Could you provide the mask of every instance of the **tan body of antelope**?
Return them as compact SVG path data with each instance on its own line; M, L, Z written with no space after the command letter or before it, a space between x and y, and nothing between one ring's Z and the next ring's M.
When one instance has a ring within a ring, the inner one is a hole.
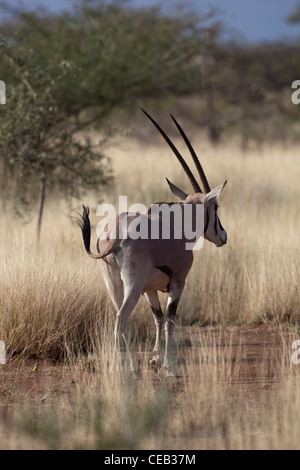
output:
M168 239L161 237L161 229L162 223L161 214L153 214L150 207L147 214L141 215L134 213L121 213L106 229L105 237L100 236L97 244L98 254L93 254L90 250L90 232L89 209L84 206L81 226L83 239L86 251L92 258L101 260L101 268L107 289L117 312L115 327L115 351L117 355L122 335L126 339L128 318L135 307L141 295L144 295L152 310L156 326L156 336L153 359L149 363L159 367L161 360L161 335L164 322L165 324L165 351L162 365L168 375L177 375L176 368L173 363L171 352L172 331L174 327L177 308L185 285L186 278L191 268L193 260L193 251L186 248L189 241L185 238L183 230L181 238L177 238L172 220ZM183 212L186 204L190 206L191 223L194 224L197 213L197 205L203 205L204 213L204 238L221 248L227 241L227 234L220 222L217 212L218 207L217 200L226 183L211 190L199 161L191 145L184 132L173 116L171 116L186 144L191 154L196 166L204 188L203 192L185 161L169 138L156 122L144 111L147 116L157 128L173 151L188 177L193 188L193 193L189 195L167 180L173 194L181 200L177 203L172 203L177 210ZM148 236L143 238L132 238L128 236L122 236L130 224L138 218L144 227L148 227ZM165 322L158 296L158 291L168 293L167 309ZM151 224L156 216L159 228L159 236L155 238L151 237ZM136 369L136 362L133 354L130 350L132 368Z

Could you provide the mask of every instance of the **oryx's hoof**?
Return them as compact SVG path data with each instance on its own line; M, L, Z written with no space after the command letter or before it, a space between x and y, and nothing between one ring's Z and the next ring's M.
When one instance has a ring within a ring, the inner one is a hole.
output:
M178 374L177 370L175 366L166 365L162 365L161 371L165 377L170 378L175 378L179 377Z
M157 371L161 368L162 364L160 359L159 356L154 356L153 358L148 361L148 364L149 368L155 369Z

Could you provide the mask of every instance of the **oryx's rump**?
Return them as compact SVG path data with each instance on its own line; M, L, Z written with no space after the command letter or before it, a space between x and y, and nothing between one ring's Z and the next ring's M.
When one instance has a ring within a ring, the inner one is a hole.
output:
M97 259L102 259L111 254L114 254L118 263L122 266L124 254L134 253L134 259L131 264L138 264L144 267L144 278L147 271L147 276L144 283L141 287L141 293L157 291L168 292L172 281L173 273L184 272L190 267L193 259L192 252L184 249L185 238L177 239L174 238L174 231L170 229L170 235L167 239L157 238L152 238L153 226L154 219L158 220L158 233L161 234L162 230L162 219L161 214L157 215L151 217L151 210L149 209L148 213L139 215L131 213L123 213L119 215L107 225L102 237L98 238L97 244L98 254L92 253L90 249L90 239L91 235L89 215L89 209L84 207L81 225L82 232L85 248L90 257ZM132 239L130 227L136 220L144 229L143 238ZM178 203L177 205L182 211L182 205Z

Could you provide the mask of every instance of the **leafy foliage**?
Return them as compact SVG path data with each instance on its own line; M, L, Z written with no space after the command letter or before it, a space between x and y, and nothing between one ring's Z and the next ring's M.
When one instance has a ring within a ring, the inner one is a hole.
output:
M88 139L82 137L84 131L96 127L104 140L110 135L106 119L113 109L147 96L157 98L172 93L190 93L193 80L197 72L197 65L193 59L199 52L199 39L202 33L201 23L187 15L179 18L170 18L163 16L158 8L139 10L121 7L118 2L92 2L82 1L72 13L53 16L37 13L22 12L12 27L4 29L1 45L0 70L1 76L7 84L8 105L1 109L2 118L0 124L0 157L2 161L3 187L9 194L13 185L16 198L28 207L31 199L35 200L39 186L60 190L65 195L79 195L82 189L98 187L110 181L111 173L101 150L103 142L95 149Z
M23 203L30 203L26 197L35 196L38 183L45 182L48 187L57 189L70 196L78 195L78 188L83 187L90 188L108 181L109 167L105 173L102 153L95 151L86 137L83 143L78 138L75 131L81 127L73 120L67 118L55 94L57 84L64 81L65 76L70 72L64 70L64 66L60 66L55 80L49 80L41 68L26 68L18 66L19 72L22 78L20 82L9 86L9 105L5 107L0 126L0 134L3 162L5 166L5 174L12 176L6 182L14 181L14 189L17 200ZM15 60L11 63L15 66Z

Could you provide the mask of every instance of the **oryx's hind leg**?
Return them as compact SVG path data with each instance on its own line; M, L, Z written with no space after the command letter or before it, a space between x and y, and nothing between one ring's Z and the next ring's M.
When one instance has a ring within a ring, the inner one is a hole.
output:
M110 254L105 258L102 259L100 264L103 277L110 298L113 304L117 313L120 310L124 301L124 287L123 282L121 278L119 267L114 254ZM119 349L120 347L120 342L118 337L118 340L115 333L115 338L114 345L112 367L116 366L120 359Z
M131 368L134 371L138 371L138 364L134 355L130 338L130 329L128 323L129 317L136 305L143 291L143 288L149 275L150 270L150 266L147 267L145 263L142 272L139 267L142 263L132 263L128 257L120 253L118 260L118 265L121 266L120 276L124 286L124 296L122 304L119 309L116 316L115 331L115 351L119 350L122 337L125 341L126 347L130 356Z
M114 254L110 254L105 258L102 259L100 265L105 284L112 302L117 312L120 309L124 299L123 284L120 273L118 265Z
M118 312L117 311L114 333L115 337L114 356L114 361L116 364L116 358L120 350L120 346L122 338L124 339L126 347L130 357L131 371L138 372L138 364L134 355L132 348L130 334L130 329L128 323L128 319L130 315L135 307L139 299L140 295L140 291L131 286L128 288L125 284L125 289L123 302Z
M161 336L164 319L163 312L162 312L157 292L152 292L150 293L144 293L145 297L150 306L153 313L155 323L156 327L156 336L155 343L153 351L153 358L149 361L149 365L152 367L160 368L161 366L160 354L161 350Z

